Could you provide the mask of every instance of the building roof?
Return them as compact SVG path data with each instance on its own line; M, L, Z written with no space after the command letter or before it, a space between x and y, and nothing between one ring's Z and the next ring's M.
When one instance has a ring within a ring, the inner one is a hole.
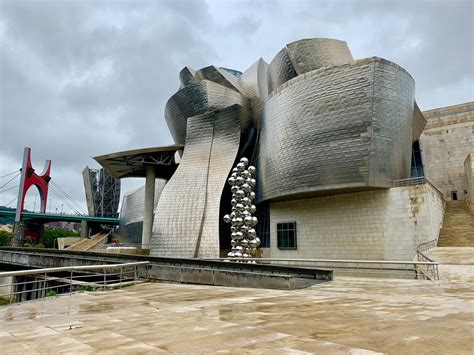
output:
M179 164L175 160L175 153L184 149L184 145L177 144L169 146L145 148L119 152L98 156L93 158L107 171L108 174L117 179L132 177L146 177L146 166L149 165L155 166L156 178L170 179Z

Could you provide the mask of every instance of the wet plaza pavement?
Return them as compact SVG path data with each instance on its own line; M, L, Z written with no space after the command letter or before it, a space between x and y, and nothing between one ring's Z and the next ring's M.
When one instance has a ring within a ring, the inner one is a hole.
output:
M0 350L1 354L16 353L151 353L164 352L185 353L255 353L278 354L282 353L355 354L389 353L398 354L472 354L474 345L474 248L438 248L430 254L440 265L440 282L373 278L335 277L335 281L303 289L290 291L234 288L158 283L147 283L118 290L79 293L0 307Z

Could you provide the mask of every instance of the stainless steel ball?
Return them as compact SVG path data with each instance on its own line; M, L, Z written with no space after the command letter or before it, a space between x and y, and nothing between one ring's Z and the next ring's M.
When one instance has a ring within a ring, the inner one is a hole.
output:
M252 189L250 185L246 183L244 183L241 187L241 188L243 191L248 193L251 192Z
M252 217L252 225L254 226L258 224L258 220L257 217Z
M245 197L245 192L243 190L239 189L240 190L236 191L235 195L237 196L235 197L241 198Z
M234 195L239 189L239 187L235 185L234 184L231 188L231 191Z
M253 191L249 193L249 197L251 200L255 200L256 196L255 191L254 193Z
M230 177L228 180L229 185L231 185L231 186L235 184L236 180L234 177Z
M247 233L250 238L254 238L256 237L256 233L255 229L251 228L250 228Z
M250 213L252 213L252 214L256 212L256 206L255 205L251 205L250 208Z
M256 172L256 168L253 166L249 166L247 169L252 176L255 176Z
M227 215L224 215L223 219L225 223L230 223L232 219L229 214L225 214Z
M238 163L236 166L236 168L238 172L242 172L245 168L245 164L241 163Z
M252 225L253 218L250 216L246 216L244 220L245 225L250 226Z
M240 162L244 164L246 167L249 163L249 161L246 157L242 157L240 160Z
M238 186L240 186L244 184L245 183L245 179L243 177L239 176L235 179L235 184Z

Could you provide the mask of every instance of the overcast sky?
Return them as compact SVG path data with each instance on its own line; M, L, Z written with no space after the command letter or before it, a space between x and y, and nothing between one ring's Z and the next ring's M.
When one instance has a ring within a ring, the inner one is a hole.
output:
M473 0L420 1L316 1L217 1L142 0L132 1L42 1L0 0L0 176L20 168L23 148L31 146L35 168L41 171L45 159L52 159L52 179L85 207L81 171L86 165L98 167L90 157L117 151L173 143L163 116L165 101L179 88L178 73L183 66L190 66L197 69L212 64L244 71L260 57L269 62L285 44L301 38L326 37L346 40L355 59L378 55L394 62L408 70L415 79L417 100L422 110L473 101L474 64L473 29ZM0 205L4 205L16 197L13 189L0 194ZM122 193L143 183L135 179L125 179ZM32 209L36 190L28 194L26 208ZM61 202L52 195L52 210L61 208ZM9 179L0 179L1 186Z

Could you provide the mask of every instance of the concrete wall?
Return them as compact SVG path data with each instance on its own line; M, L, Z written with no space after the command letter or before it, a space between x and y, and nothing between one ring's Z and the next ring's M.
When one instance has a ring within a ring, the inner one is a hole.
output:
M410 186L299 200L270 203L271 247L263 252L265 257L284 258L352 259L369 260L413 260L417 245L434 239L438 237L444 214L444 203L441 195L429 184ZM296 220L297 228L297 250L279 250L277 246L277 223L291 222Z
M424 166L425 176L441 190L447 200L451 200L451 191L457 191L457 196L459 200L465 199L465 195L464 191L467 190L467 184L464 167L464 162L468 154L472 152L474 145L474 102L473 102L427 111L423 113L428 122L420 138L420 144Z
M467 189L466 204L469 211L473 214L474 214L474 152L471 152L467 157L464 163L466 181L467 185Z

